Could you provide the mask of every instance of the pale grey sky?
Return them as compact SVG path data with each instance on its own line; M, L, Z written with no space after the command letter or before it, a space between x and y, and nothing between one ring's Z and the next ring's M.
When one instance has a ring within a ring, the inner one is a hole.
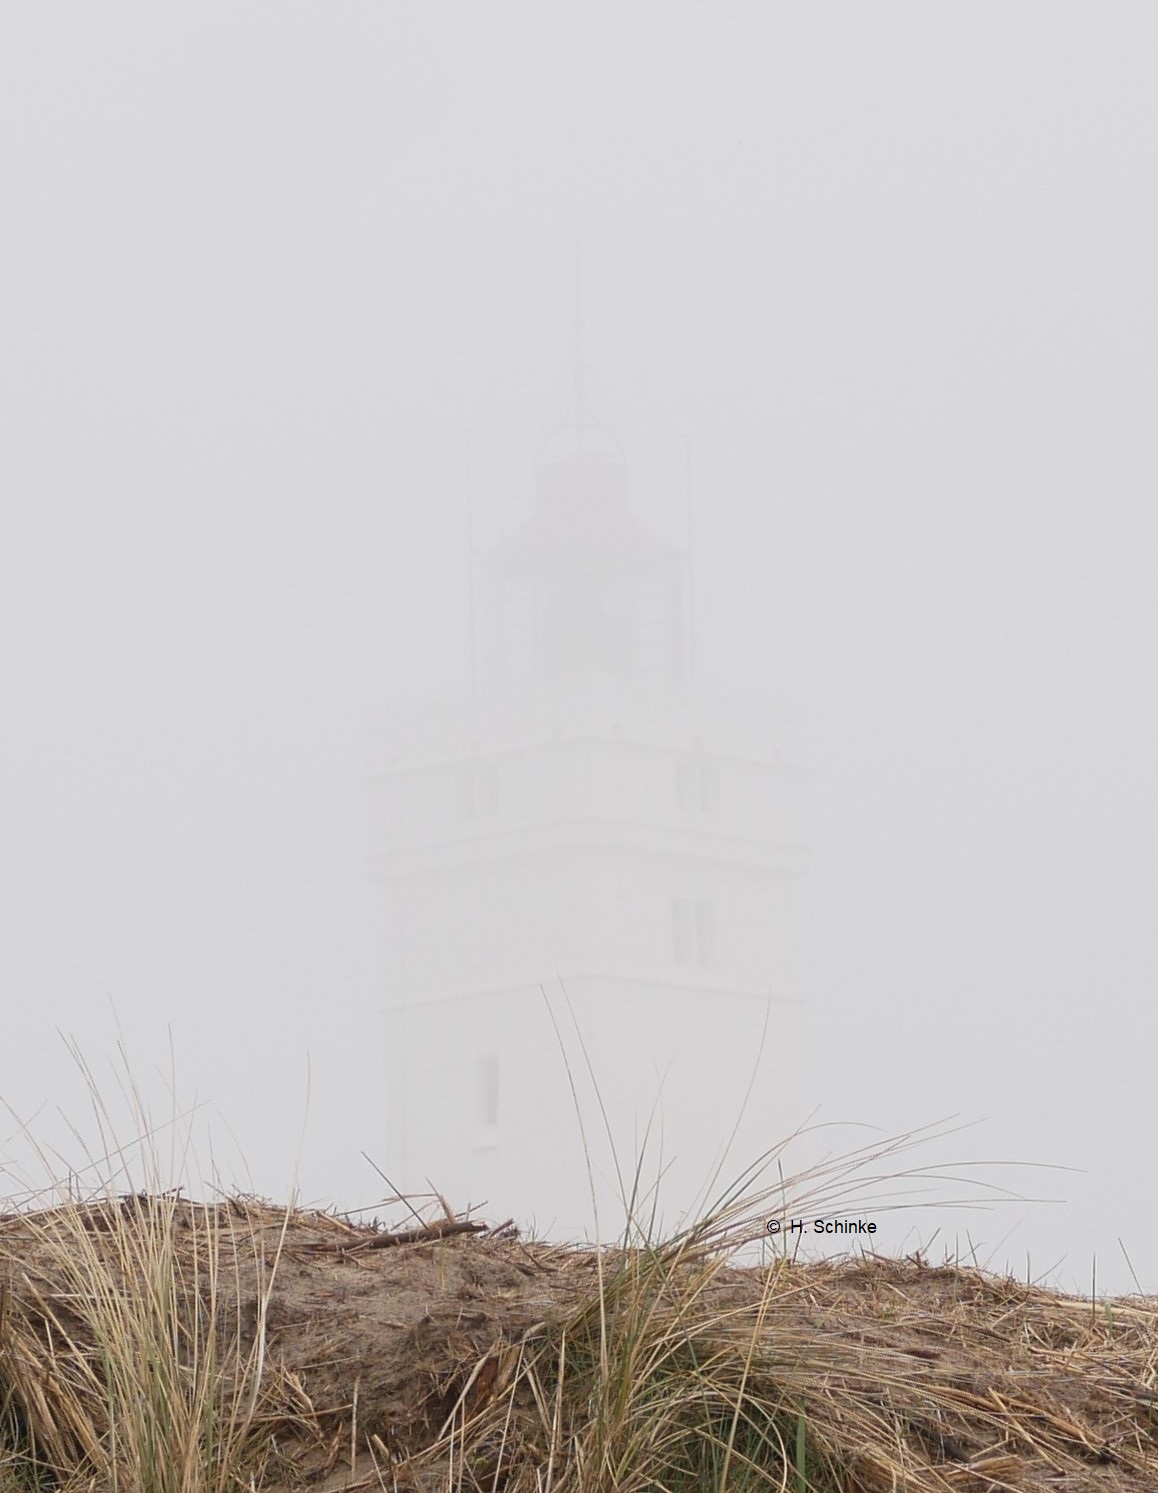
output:
M1151 429L1158 382L1155 13L1150 5L366 4L200 3L8 6L0 46L0 584L3 726L0 736L0 1092L21 1114L82 1104L58 1027L100 1064L116 1042L111 1002L143 1074L176 1050L179 1079L230 1123L259 1189L282 1190L296 1162L309 1061L312 1096L300 1171L307 1195L361 1203L378 1187L360 1158L381 1122L379 897L365 874L363 713L372 697L462 685L467 669L462 520L463 427L472 427L480 539L485 543L528 511L533 448L566 401L575 224L582 233L592 398L629 450L635 509L676 542L683 536L683 432L693 430L699 525L697 645L704 674L721 689L788 696L807 718L812 871L800 894L811 1091L824 1117L901 1128L953 1114L984 1121L968 1142L978 1154L1084 1168L1025 1184L1068 1202L983 1217L976 1232L1017 1268L1050 1266L1129 1287L1119 1236L1150 1290L1158 1287L1149 1155L1157 957L1156 461Z

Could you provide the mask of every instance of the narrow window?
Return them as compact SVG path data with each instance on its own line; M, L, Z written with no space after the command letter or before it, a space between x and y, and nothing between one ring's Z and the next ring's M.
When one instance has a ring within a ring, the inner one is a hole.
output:
M489 1054L478 1061L478 1118L481 1128L485 1131L493 1131L498 1123L499 1099L499 1076L497 1055Z
M677 760L676 765L676 797L678 808L683 812L695 811L706 814L718 813L718 769L715 763L699 760Z
M479 812L483 814L496 814L498 807L498 781L497 764L493 762L482 763L478 768L475 789Z
M678 964L686 964L691 961L693 929L692 906L687 898L673 898L671 902L672 926L672 948L674 961Z
M696 901L695 908L696 957L699 966L712 966L715 961L715 914L714 903L707 901Z
M492 815L497 812L499 788L497 764L492 761L464 766L458 774L456 795L459 819L469 819L478 816Z
M691 810L693 803L694 764L690 762L681 760L676 762L676 792L678 809L685 812Z

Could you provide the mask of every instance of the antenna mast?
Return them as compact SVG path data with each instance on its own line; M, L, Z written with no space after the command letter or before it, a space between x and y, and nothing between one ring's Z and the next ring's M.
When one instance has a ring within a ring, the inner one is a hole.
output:
M687 676L689 689L694 688L695 676L694 588L694 518L692 456L693 437L691 432L685 432L685 482L687 549L686 572L687 596Z
M576 437L576 454L582 457L584 448L586 401L585 381L586 373L584 357L582 304L582 263L580 234L577 222L574 241L575 277L575 347L573 369L573 399L575 407Z
M476 639L474 514L472 468L471 429L467 426L464 430L464 470L465 494L467 587L469 618L469 653L471 697L477 695L477 643Z

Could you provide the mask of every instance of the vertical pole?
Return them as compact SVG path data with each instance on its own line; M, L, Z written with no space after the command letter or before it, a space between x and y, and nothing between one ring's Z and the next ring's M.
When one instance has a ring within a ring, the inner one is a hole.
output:
M687 678L689 690L694 687L695 677L694 587L694 543L695 537L692 468L692 432L685 432L685 481L687 548L686 577L687 591Z
M583 336L582 261L580 227L577 219L575 227L574 247L575 273L575 332L574 387L573 395L575 406L576 432L576 456L584 455L584 430L586 398Z
M477 660L475 582L474 574L475 562L471 430L468 426L464 432L466 535L466 555L469 622L469 648L470 682L472 699L477 693Z

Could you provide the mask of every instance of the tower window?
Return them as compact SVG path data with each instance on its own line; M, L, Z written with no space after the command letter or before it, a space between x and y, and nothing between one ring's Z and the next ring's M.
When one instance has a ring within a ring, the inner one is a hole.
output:
M708 967L715 963L715 912L714 903L702 900L695 903L696 959L699 966Z
M477 1125L483 1141L493 1140L499 1117L499 1064L497 1054L488 1054L478 1061L476 1079L476 1113Z
M671 902L673 961L680 965L698 965L705 968L714 965L716 957L715 903L709 900L681 898L673 898Z
M496 813L498 808L498 782L497 763L487 762L479 765L476 769L475 798L477 812L484 815Z
M692 904L687 898L674 898L671 903L672 925L672 941L673 959L678 964L688 964L692 956L693 922Z
M700 760L681 759L676 762L676 791L677 805L682 812L713 814L718 813L718 769L716 763Z
M499 793L497 763L491 762L468 764L459 771L457 783L457 795L458 817L463 820L497 813Z

